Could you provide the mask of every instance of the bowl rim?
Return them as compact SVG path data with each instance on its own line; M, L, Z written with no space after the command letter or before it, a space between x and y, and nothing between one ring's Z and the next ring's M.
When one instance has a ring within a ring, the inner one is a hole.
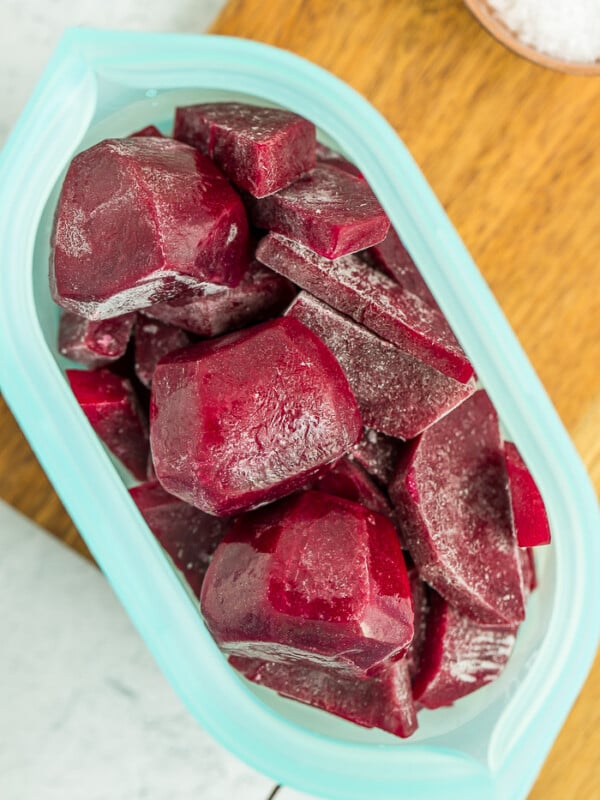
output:
M523 42L507 26L490 7L487 0L464 0L465 5L483 28L500 43L516 54L540 66L569 74L583 76L591 76L600 75L600 58L593 62L584 62L570 61L546 54Z
M0 235L4 253L0 268L0 384L9 404L93 554L170 682L202 725L234 753L275 780L313 794L348 800L396 798L400 784L409 796L471 799L525 796L589 670L598 639L600 597L592 566L600 562L600 526L595 495L579 457L500 309L438 201L395 131L365 99L330 73L290 53L266 45L230 37L132 33L75 29L66 32L0 157ZM239 91L264 98L310 117L358 163L402 236L467 352L526 460L538 464L536 476L547 502L555 537L557 580L551 619L542 645L526 677L489 730L489 746L485 764L462 751L425 742L395 746L345 742L310 732L266 708L227 666L205 627L199 623L197 610L145 524L113 466L76 403L42 333L34 302L31 268L38 223L51 188L82 139L96 111L96 103L103 80L155 92L181 86Z

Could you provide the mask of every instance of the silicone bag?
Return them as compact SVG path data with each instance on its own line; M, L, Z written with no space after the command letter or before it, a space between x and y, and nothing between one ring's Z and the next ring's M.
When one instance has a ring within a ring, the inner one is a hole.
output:
M4 150L0 163L0 382L9 405L95 557L165 674L199 722L230 750L277 781L323 797L351 800L434 798L473 800L525 797L587 673L597 644L600 615L597 570L600 561L598 508L590 482L552 406L497 305L447 217L395 132L363 98L324 70L288 53L256 43L223 37L162 35L75 30L67 31ZM107 136L120 136L153 122L168 131L174 105L202 100L243 98L287 107L315 121L323 138L358 163L415 259L495 403L508 436L516 441L540 486L549 511L554 541L538 560L540 588L533 594L513 658L500 680L448 709L420 713L420 730L406 743L381 732L366 730L250 686L229 668L204 626L196 604L139 516L121 477L70 394L55 347L58 310L51 302L47 282L48 240L58 187L74 153Z

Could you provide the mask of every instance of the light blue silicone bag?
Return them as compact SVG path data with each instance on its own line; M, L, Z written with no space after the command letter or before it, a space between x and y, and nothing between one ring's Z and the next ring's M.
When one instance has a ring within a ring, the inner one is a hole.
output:
M68 30L3 151L0 162L0 386L12 410L95 557L165 674L200 723L234 753L280 782L323 797L345 800L437 799L484 800L524 798L587 674L597 645L600 614L598 567L600 560L598 507L589 479L550 402L497 305L442 208L395 132L367 101L327 72L289 53L252 42L224 37L135 34L88 30ZM204 626L196 604L138 514L121 477L70 394L55 347L58 312L51 302L47 282L48 239L60 180L74 153L105 137L123 135L152 122L168 130L175 105L197 100L243 98L293 109L316 123L322 137L357 162L410 250L495 403L508 436L516 441L542 490L553 529L553 544L538 557L540 587L532 596L513 658L500 680L448 709L421 713L418 735L405 742L380 732L365 730L248 685L229 668Z

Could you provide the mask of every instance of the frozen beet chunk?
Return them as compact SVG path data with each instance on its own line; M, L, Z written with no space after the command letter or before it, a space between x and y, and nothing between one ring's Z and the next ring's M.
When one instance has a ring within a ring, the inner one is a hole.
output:
M286 313L302 322L321 338L334 354L344 370L358 403L364 423L375 430L397 438L410 439L434 423L475 391L474 379L464 385L448 377L390 343L383 340L365 328L305 292L301 292Z
M521 571L517 543L511 528L507 481L497 415L485 391L479 391L413 441L401 455L396 474L389 487L406 544L422 578L462 612L480 623L494 625L516 625L524 619L524 603Z
M429 609L429 596L427 587L421 579L416 567L412 564L407 570L410 584L414 615L414 635L405 657L406 662L411 678L415 676L419 669L422 651L424 646L427 620Z
M282 235L329 259L334 259L366 248L383 240L389 228L389 220L366 182L330 165L319 165L307 175L294 182L291 186L263 199L247 198L250 219L256 227L266 229Z
M135 372L138 378L146 387L150 387L154 371L158 362L167 354L190 344L192 339L185 331L175 326L164 324L157 320L149 318L142 314L138 314L135 326Z
M422 649L419 668L413 682L414 700L421 706L432 709L453 704L458 699L473 692L496 679L505 667L515 642L515 631L508 628L497 628L478 625L460 612L435 592L430 591L430 610L428 614L425 641Z
M166 490L207 512L226 516L277 499L305 485L327 464L347 453L360 437L362 425L357 405L340 365L319 338L297 320L281 318L221 338L203 342L165 357L156 368L152 383L151 422L151 444L156 475Z
M244 207L238 195L210 160L191 147L167 138L139 137L106 140L76 156L69 167L58 203L52 240L53 251L50 267L50 282L53 299L61 306L90 319L109 318L175 297L185 290L207 284L237 284L247 265L248 227Z
M202 590L201 607L206 623L220 647L228 654L278 661L312 663L351 674L360 674L380 667L386 660L403 655L413 636L413 610L405 564L396 531L388 519L357 504L322 492L306 491L237 519L215 552Z
M525 600L528 599L529 595L534 591L537 586L537 580L534 557L532 548L519 548L519 555L521 563L521 567L523 578Z
M287 277L299 286L407 353L451 378L465 383L473 376L473 368L441 313L401 287L382 273L366 264L359 256L352 255L331 261L318 256L307 248L276 234L269 234L259 242L256 255L259 261Z
M75 397L96 433L106 446L138 480L145 480L149 452L147 426L143 418L130 381L116 375L106 368L94 371L67 370L66 374Z
M130 137L163 137L163 135L158 128L153 125L149 125L131 134L130 133Z
M349 161L336 151L317 141L316 151L317 163L324 164L342 170L360 179L365 179L356 165Z
M389 502L383 493L374 483L367 473L357 464L345 457L339 461L312 484L313 489L331 494L358 503L375 512L382 514L395 521L395 515Z
M181 571L194 594L199 598L203 580L214 551L230 526L229 520L208 515L171 495L164 490L157 481L140 484L128 490L150 529L176 566Z
M73 313L65 311L61 314L58 337L58 349L62 355L76 362L95 368L104 366L122 357L126 351L135 318L134 314L128 314L107 320L91 321Z
M403 738L409 737L417 728L416 710L412 695L410 678L405 659L385 667L378 675L363 678L341 675L337 672L310 665L297 663L281 663L231 656L229 661L232 666L253 682L278 692L281 696L313 706L367 728L378 728Z
M385 272L403 288L419 297L425 302L434 307L438 307L436 301L411 257L404 246L395 230L391 228L385 239L380 243L372 247L363 255L372 265L377 266Z
M365 428L362 440L355 446L350 454L350 458L357 462L373 477L386 486L392 478L402 443L398 440L381 433L371 428ZM305 323L310 327L310 323Z
M531 474L522 459L519 452L514 444L510 442L505 442L504 451L509 482L513 528L520 547L531 547L550 544L551 534L545 506L538 488Z
M314 124L295 113L285 110L232 102L218 102L176 108L174 137L196 147L209 156L214 162L236 185L257 197L269 195L285 187L316 165L316 133Z
M285 278L255 261L251 264L239 285L235 287L213 287L208 292L202 289L188 292L172 300L152 306L144 311L147 315L167 323L178 326L200 336L210 338L265 320L278 314L290 303L297 291L293 284Z

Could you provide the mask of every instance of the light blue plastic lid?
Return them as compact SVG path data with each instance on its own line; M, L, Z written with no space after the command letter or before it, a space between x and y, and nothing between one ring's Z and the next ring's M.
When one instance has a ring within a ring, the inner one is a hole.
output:
M493 297L441 207L395 132L367 101L329 73L289 53L252 42L224 37L138 34L85 30L68 30L0 157L0 383L9 405L92 552L165 674L199 722L230 750L277 781L320 796L348 800L431 798L481 800L525 797L588 672L597 645L600 620L600 581L596 578L600 556L598 506L589 479L557 415ZM55 346L58 312L48 295L47 266L51 222L61 178L74 153L107 136L121 136L152 122L168 130L175 105L199 100L243 97L290 108L316 122L322 136L359 165L420 268L497 407L507 436L516 442L542 490L551 522L554 543L537 558L540 586L532 596L514 653L501 679L447 709L420 712L417 736L404 742L382 732L366 730L250 686L228 667L202 622L197 605L139 515L120 476L70 393Z

